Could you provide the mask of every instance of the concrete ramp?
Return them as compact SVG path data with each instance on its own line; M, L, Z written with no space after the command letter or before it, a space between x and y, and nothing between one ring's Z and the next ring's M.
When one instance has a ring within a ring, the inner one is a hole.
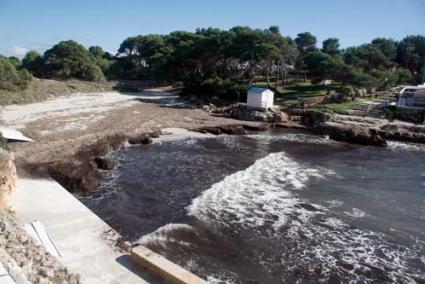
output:
M114 231L109 226L65 189L56 182L51 180L18 179L17 185L18 189L12 201L12 207L19 222L23 224L38 220L44 224L46 230L60 253L58 260L72 272L80 274L82 283L98 284L110 284L127 283L132 284L155 283L154 278L148 275L132 263L130 255L119 251L105 236L105 232Z

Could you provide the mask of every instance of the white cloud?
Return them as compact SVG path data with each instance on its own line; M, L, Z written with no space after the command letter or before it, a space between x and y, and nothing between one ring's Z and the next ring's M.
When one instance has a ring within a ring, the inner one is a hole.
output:
M30 49L20 46L13 46L11 49L11 53L16 56L21 57L25 55L29 50Z

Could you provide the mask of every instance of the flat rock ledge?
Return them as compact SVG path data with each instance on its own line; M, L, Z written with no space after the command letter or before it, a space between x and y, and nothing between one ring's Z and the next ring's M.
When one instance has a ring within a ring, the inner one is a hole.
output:
M80 284L80 279L79 275L70 273L67 268L60 264L56 258L48 253L44 248L36 243L21 227L16 221L12 214L4 211L0 209L0 260L3 265L16 283L47 283Z
M268 129L272 127L272 124L266 123L262 123L264 124L254 125L241 125L243 124L228 125L201 127L192 129L191 131L193 131L201 133L209 133L215 135L225 134L230 135L243 135L248 133L248 131L263 131Z
M329 138L337 141L341 141L355 144L377 146L387 146L387 140L425 144L425 125L414 125L401 122L390 122L386 120L380 119L365 118L339 115L332 115L316 111L306 110L296 114L301 116L301 123L305 125L308 129L315 133L323 135L329 135Z

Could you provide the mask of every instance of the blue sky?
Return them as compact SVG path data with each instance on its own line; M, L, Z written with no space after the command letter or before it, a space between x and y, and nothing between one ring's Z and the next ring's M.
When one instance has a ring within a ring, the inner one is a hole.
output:
M115 52L125 37L141 34L158 33L164 34L176 30L194 30L199 27L217 27L225 29L238 25L246 25L257 28L266 28L272 25L278 25L283 34L295 37L299 32L309 31L317 37L321 46L321 41L329 37L338 37L343 47L358 45L371 40L376 37L387 37L399 40L407 35L416 34L425 35L425 0L295 0L291 1L277 0L260 1L256 0L148 0L73 0L0 0L0 54L22 56L27 50L34 49L43 51L61 40L73 39L86 46L99 45L108 51Z

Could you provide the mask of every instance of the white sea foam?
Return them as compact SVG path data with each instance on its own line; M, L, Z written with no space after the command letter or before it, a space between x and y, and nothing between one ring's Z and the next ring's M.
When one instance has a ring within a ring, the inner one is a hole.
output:
M285 133L278 135L256 134L247 135L247 137L263 142L267 143L279 141L285 141L298 143L319 144L336 144L340 142L330 140L328 136L321 136L309 134L295 133Z
M344 203L343 201L336 199L335 200L331 200L327 201L326 202L330 208L339 207L343 205Z
M186 246L186 247L190 246L190 243L179 240L173 238L171 233L175 233L177 231L185 231L194 232L194 229L190 225L184 224L177 224L171 223L159 228L155 231L149 234L143 236L136 242L144 245L155 245L165 247L173 243L178 243L179 246Z
M357 208L354 208L350 211L346 211L343 213L351 217L358 218L364 217L366 214L365 212Z
M387 141L387 147L392 150L396 151L400 150L405 151L412 151L425 152L425 145L421 144L409 143L393 141Z
M288 215L296 213L300 219L308 219L312 211L295 205L301 201L292 195L289 189L301 189L306 185L310 178L322 178L330 172L323 169L302 165L288 157L284 152L270 154L266 157L257 161L247 169L228 176L223 180L202 193L198 198L194 199L188 209L188 214L207 221L212 220L217 221L226 220L226 225L237 223L245 227L257 227L269 224L277 229L286 223Z
M298 190L306 186L311 178L322 178L330 174L322 169L305 164L300 164L283 153L274 153L256 162L250 167L227 177L220 182L215 184L192 202L188 208L188 214L206 222L211 226L224 227L237 227L263 235L267 234L271 238L282 239L282 245L287 247L281 251L286 253L282 258L282 263L288 269L301 259L305 262L305 266L313 275L318 268L325 282L336 270L348 282L353 279L359 281L362 274L373 273L394 281L401 280L407 282L412 281L412 272L409 268L409 259L418 258L418 252L403 246L388 242L383 234L354 228L333 215L325 208L318 205L309 203L296 196ZM346 212L349 216L362 217L365 213L355 207L351 212ZM257 263L263 263L260 258ZM342 260L345 264L341 265Z

